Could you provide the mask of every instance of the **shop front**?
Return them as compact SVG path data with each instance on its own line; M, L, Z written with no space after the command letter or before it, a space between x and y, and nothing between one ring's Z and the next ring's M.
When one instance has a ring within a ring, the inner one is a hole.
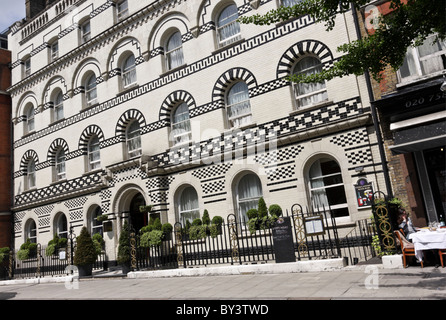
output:
M418 204L410 203L410 208L416 208L414 220L425 220L426 224L444 219L446 212L446 161L445 157L446 149L446 92L442 91L443 77L422 83L401 88L396 92L374 102L380 113L384 133L388 132L393 141L387 141L386 146L391 152L391 156L399 156L401 164L403 177L393 179L395 184L405 185L411 203L420 200Z

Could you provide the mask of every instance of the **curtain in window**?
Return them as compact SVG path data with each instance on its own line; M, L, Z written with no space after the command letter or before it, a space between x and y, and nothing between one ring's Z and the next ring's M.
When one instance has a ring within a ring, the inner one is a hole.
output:
M184 101L176 108L172 117L172 135L174 140L174 144L186 142L191 140L191 129L189 113L188 105Z
M28 108L28 112L26 113L27 119L27 131L28 133L33 131L35 128L35 111L33 106L31 106Z
M197 193L193 187L186 187L181 193L179 200L179 210L180 220L185 227L187 221L192 222L195 218L200 218L199 208L198 197Z
M37 243L37 229L36 224L34 220L31 220L28 225L27 236L27 240L30 239L28 240L32 243Z
M67 217L63 214L62 213L58 219L57 226L57 235L61 238L68 238Z
M311 167L309 172L310 178L311 197L312 197L313 206L317 208L323 208L321 207L329 208L329 202L325 191L325 187L322 170L319 161L316 161Z
M238 10L236 5L230 5L223 10L220 15L217 21L217 25L218 35L220 46L223 46L231 43L239 39L240 39L240 24L236 21L238 17Z
M55 121L60 120L64 118L63 101L63 95L61 91L57 94L55 101L54 102L54 109Z
M89 169L92 170L100 168L100 147L99 140L98 136L94 135L90 140L89 145L88 155L89 163Z
M299 107L303 107L327 100L328 96L325 87L325 82L321 82L319 83L298 83L295 87L297 96L296 98ZM318 73L322 71L322 66L318 58L312 57L306 57L298 62L294 70L295 74L309 75Z
M56 158L56 176L57 180L60 180L65 178L66 177L65 172L66 172L65 163L65 153L63 149L62 149L57 153Z
M133 121L129 127L127 131L127 144L128 154L130 158L133 157L141 155L141 145L140 128L139 124L137 121Z
M136 76L135 57L132 53L124 62L122 70L122 76L124 88L136 82L137 80Z
M288 7L294 6L296 4L302 1L300 0L282 0L282 5Z
M166 51L167 65L168 70L178 67L184 64L184 57L182 47L182 38L180 32L175 32L169 39L167 45Z
M86 97L87 103L91 103L95 101L97 97L97 90L96 85L97 87L96 81L96 77L95 75L91 75L88 79L86 83L85 90Z
M243 82L238 82L232 86L228 94L227 99L227 110L229 122L231 127L239 127L248 124L252 122L251 110L249 98L249 93L248 86Z
M238 204L239 216L242 221L248 221L247 217L246 212L251 209L258 209L258 204L259 198L262 197L262 189L260 179L254 174L246 174L239 182L237 188L237 196Z
M35 164L34 160L30 160L28 164L27 170L27 174L28 188L32 188L35 187L36 183L35 170L36 172Z

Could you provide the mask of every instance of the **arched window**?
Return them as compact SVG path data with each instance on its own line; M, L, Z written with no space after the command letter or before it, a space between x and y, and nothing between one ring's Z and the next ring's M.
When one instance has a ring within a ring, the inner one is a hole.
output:
M92 212L90 217L91 227L91 235L98 233L102 236L103 234L103 227L102 222L97 220L97 217L101 215L102 215L102 210L100 206L96 206Z
M180 32L177 31L168 39L166 47L166 61L167 65L166 66L167 70L170 70L183 65L184 63L184 58L182 46L182 38Z
M37 229L35 221L31 219L31 220L27 222L25 231L26 235L25 236L26 240L28 240L32 243L37 243Z
M291 7L297 4L303 0L281 0L281 4L284 6L289 7Z
M58 59L59 57L59 44L57 40L50 45L50 62L52 62Z
M240 25L237 20L238 16L238 10L236 5L232 4L224 8L218 17L217 22L217 33L218 43L219 47L223 47L236 41L241 39L240 29Z
M200 218L200 212L199 207L198 196L196 190L190 186L183 189L179 195L177 204L178 208L179 220L185 226L188 220L191 224L194 219Z
M336 217L348 216L349 214L345 191L342 176L341 169L337 161L329 158L322 158L315 161L311 166L309 170L309 186L310 196L313 207L316 211L330 208L332 214Z
M35 129L35 110L32 104L29 104L26 109L26 114L25 112L26 118L26 124L25 133L29 133L34 131Z
M63 148L61 148L57 151L55 161L55 176L57 182L66 178L66 171L65 160L66 160L65 156L65 152Z
M261 182L257 175L253 173L248 173L241 178L237 184L235 189L237 208L240 220L247 223L248 219L246 214L248 210L253 209L257 209L259 200L262 195L262 189Z
M227 95L227 115L230 128L231 127L240 127L244 125L250 124L252 122L251 109L249 98L249 92L248 87L245 82L240 81L234 84L230 89Z
M97 89L96 76L92 73L87 79L85 83L85 95L86 101L88 106L95 104L97 101Z
M35 187L36 185L36 170L35 161L32 159L31 158L28 162L27 168L26 179L26 185L27 189L30 189Z
M62 213L61 213L57 216L56 221L56 226L55 224L56 230L56 234L57 234L59 238L68 238L68 225L66 216Z
M88 167L89 171L96 170L94 169L98 169L101 167L100 150L100 144L99 139L97 135L93 135L89 141L88 148Z
M190 141L192 137L191 136L191 129L188 105L184 102L177 107L175 109L172 115L171 126L173 143L174 145Z
M129 158L131 158L139 156L142 154L141 143L140 125L139 125L138 121L132 121L128 127L127 130L126 135L126 139L127 153Z
M55 96L54 103L54 121L56 121L60 120L64 118L64 113L63 98L63 94L61 90L59 90Z
M319 82L317 83L299 83L294 86L295 90L295 99L296 99L298 108L300 108L313 105L317 103L322 102L328 99L325 82ZM298 62L294 68L293 73L297 75L309 75L321 72L322 70L322 65L319 59L311 56L307 56L300 60Z
M135 83L136 83L137 79L136 70L135 60L135 56L131 53L124 61L122 65L122 77L123 87L125 88Z

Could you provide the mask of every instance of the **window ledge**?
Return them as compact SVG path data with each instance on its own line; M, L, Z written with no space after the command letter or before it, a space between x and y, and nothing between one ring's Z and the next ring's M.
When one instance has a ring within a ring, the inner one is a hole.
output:
M257 126L257 123L255 122L251 122L253 123L248 124L238 127L232 127L225 130L224 131L223 133L225 134L227 133L231 133L235 131L240 130L242 131L247 129L252 128Z
M418 77L404 82L398 82L400 83L396 84L396 88L399 89L404 88L404 87L413 85L438 77L442 75L446 75L446 70L442 70L431 74Z
M185 63L179 66L168 70L161 74L160 73L160 77L164 77L169 75L170 74L182 69L186 67L187 67L187 65L189 64Z
M116 98L117 97L132 91L137 88L139 88L139 85L137 83L133 83L135 84L132 84L124 88L119 92L116 94Z
M217 54L239 44L245 42L245 40L246 39L242 38L240 39L222 47L217 48L217 49L210 53L213 55Z
M288 114L291 116L293 116L300 113L309 111L320 108L326 106L331 105L334 103L333 100L326 100L321 102L320 102L307 107L303 107L292 111Z

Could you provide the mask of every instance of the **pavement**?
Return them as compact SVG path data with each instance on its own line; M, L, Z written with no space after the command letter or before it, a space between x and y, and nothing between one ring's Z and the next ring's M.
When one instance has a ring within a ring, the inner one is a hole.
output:
M207 316L237 314L235 309L228 309L228 300L233 305L238 304L238 315L246 315L246 312L271 313L273 308L278 309L277 301L342 300L446 300L446 268L431 266L422 268L418 265L413 265L406 268L399 267L385 268L381 262L373 262L351 266L345 266L340 258L331 260L305 261L281 264L270 263L254 265L223 266L151 271L136 271L125 276L118 270L97 273L92 277L80 279L76 276L54 277L35 279L0 281L0 300L68 300L151 301L160 307L167 303L166 308L170 313L202 315L208 309L190 309L198 303L204 305L213 304ZM240 309L248 301L248 305L257 305L258 309L248 310L246 306Z

